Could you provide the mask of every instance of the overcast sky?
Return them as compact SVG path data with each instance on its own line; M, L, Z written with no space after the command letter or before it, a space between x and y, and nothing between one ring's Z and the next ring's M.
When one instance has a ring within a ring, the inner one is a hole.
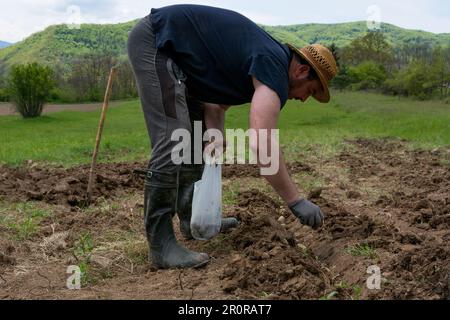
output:
M47 26L54 24L75 22L90 23L111 23L124 22L147 15L152 8L179 3L188 3L203 4L221 7L238 11L258 23L270 25L280 25L310 23L333 23L366 20L370 17L374 18L380 15L381 21L394 24L404 28L425 30L437 33L450 33L450 0L343 0L339 1L331 0L310 1L298 0L209 0L198 1L120 0L0 0L0 40L12 42L17 42L35 32L43 30Z

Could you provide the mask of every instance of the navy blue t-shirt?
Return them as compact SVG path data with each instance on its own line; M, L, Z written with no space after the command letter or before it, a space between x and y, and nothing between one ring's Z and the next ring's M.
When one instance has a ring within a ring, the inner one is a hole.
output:
M235 12L218 8L196 5L175 5L152 10L152 24L154 29L158 49L164 49L184 72L188 78L186 83L190 94L203 102L230 105L238 105L251 102L254 92L254 88L251 76L255 76L258 80L269 87L277 93L283 107L287 100L289 88L288 71L291 55L289 48L278 42L256 24L247 18Z

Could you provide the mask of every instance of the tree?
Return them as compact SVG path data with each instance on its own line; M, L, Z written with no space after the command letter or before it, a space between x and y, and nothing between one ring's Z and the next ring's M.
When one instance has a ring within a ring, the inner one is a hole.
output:
M349 73L349 69L346 65L342 65L339 69L338 73L332 81L331 86L341 91L346 88L353 83L353 79L352 79L350 74Z
M6 79L2 77L0 77L0 102L10 101L9 100L9 96L7 90Z
M433 43L431 42L419 42L417 43L405 43L399 46L395 50L395 66L397 70L401 69L408 66L412 61L427 61L428 65L432 63L432 59Z
M113 86L112 97L114 99L118 99L131 98L138 97L137 86L136 88L135 77L131 65L127 57L118 61L118 76L116 79L115 85Z
M439 46L434 48L432 55L432 59L433 63L431 68L434 73L436 77L436 83L439 90L440 96L442 100L447 94L448 86L450 79L450 47L443 48Z
M337 66L339 69L340 65L340 59L339 48L337 47L335 43L332 43L329 49L333 55L336 61Z
M391 66L394 59L392 46L387 41L383 33L376 31L370 31L364 36L356 39L351 42L351 44L343 49L342 56L343 63L348 64L352 66L356 66L366 61L373 61L378 64L387 66Z
M109 54L92 53L84 55L77 60L73 61L72 70L68 80L68 83L75 93L76 101L101 101L103 98L104 92L111 67L117 63L117 59Z
M42 112L44 104L47 102L54 84L53 79L53 73L50 67L40 65L36 63L30 63L32 64L18 65L14 66L11 68L8 86L8 90L11 100L15 105L17 111L21 114L23 118L31 118L40 116Z

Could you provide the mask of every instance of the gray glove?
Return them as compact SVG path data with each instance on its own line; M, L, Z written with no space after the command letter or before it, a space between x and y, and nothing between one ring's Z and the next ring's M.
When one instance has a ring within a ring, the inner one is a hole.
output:
M322 225L324 220L324 216L319 207L316 205L305 199L300 199L289 207L293 214L299 219L302 224L307 225L314 229L318 229Z

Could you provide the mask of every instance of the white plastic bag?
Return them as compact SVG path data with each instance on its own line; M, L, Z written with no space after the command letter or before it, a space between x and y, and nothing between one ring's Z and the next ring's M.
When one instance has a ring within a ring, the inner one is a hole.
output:
M198 240L210 240L220 233L222 218L222 166L214 164L206 164L201 181L195 183L192 207L191 229L191 233L194 238Z

